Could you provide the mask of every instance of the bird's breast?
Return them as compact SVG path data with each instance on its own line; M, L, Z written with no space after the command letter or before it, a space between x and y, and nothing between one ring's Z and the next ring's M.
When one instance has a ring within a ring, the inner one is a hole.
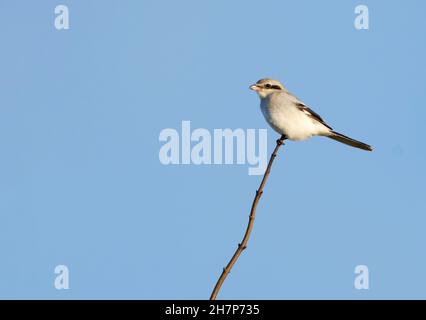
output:
M286 99L262 99L260 107L265 119L274 130L280 134L284 134L291 140L304 140L311 137L313 132L312 128L313 124L311 120L307 117L294 106L291 101L287 101Z

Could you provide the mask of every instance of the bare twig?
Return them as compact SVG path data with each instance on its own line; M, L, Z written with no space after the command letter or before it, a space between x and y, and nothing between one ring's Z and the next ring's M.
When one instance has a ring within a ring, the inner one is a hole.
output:
M265 184L267 180L274 160L277 155L278 150L286 138L283 134L276 142L276 146L271 156L266 170L258 190L257 191L254 199L252 205L249 217L249 222L242 241L239 245L231 259L227 265L223 270L221 275L218 280L212 293L209 300L215 300L220 289L230 271L237 260L243 251L247 248L247 244L253 227L256 211L257 205L263 193L263 189Z

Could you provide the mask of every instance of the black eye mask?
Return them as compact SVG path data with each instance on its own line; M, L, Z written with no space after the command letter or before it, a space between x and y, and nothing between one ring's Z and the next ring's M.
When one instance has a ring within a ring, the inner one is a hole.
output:
M266 87L264 88L270 89L274 89L281 90L281 87L277 85L272 85L268 84L264 86Z

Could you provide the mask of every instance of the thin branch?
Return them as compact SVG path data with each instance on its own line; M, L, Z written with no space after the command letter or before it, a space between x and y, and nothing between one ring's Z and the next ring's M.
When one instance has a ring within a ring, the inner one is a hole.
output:
M258 190L257 191L254 199L252 205L249 217L249 222L242 241L238 246L234 254L229 262L225 268L223 268L222 274L221 274L210 297L210 300L215 300L219 292L221 287L230 271L237 260L243 251L247 248L247 244L252 230L255 218L256 210L259 201L263 193L263 189L265 184L267 180L274 160L277 155L278 150L286 138L283 134L276 142L276 146L271 156L266 170Z

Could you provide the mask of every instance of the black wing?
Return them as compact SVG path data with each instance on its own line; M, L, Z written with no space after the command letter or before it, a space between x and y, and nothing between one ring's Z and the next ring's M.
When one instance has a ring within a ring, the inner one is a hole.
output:
M297 103L296 105L299 109L300 110L313 119L319 122L331 130L333 129L322 119L320 115L319 115L311 109L302 103Z

